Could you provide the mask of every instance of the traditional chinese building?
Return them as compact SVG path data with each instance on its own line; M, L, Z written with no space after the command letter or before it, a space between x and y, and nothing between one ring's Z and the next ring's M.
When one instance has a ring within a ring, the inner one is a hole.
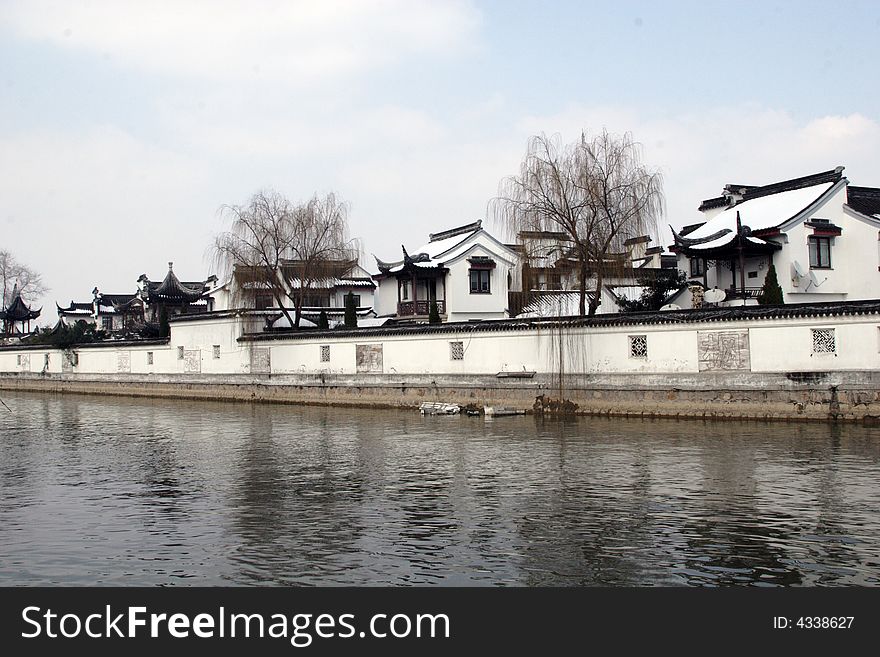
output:
M3 331L5 336L22 335L31 333L31 320L37 319L40 315L42 309L32 310L23 301L17 284L15 284L12 292L10 304L0 312L0 319L3 323Z
M139 292L140 299L146 304L145 313L145 318L148 323L156 324L160 322L163 308L168 318L177 315L204 312L211 309L205 296L210 284L216 277L210 277L205 281L191 282L181 282L173 271L173 262L169 262L168 272L161 282L151 282L144 273L138 278Z
M376 261L380 273L372 277L378 282L376 310L380 316L392 316L399 320L428 321L432 301L436 304L441 319L451 321L498 319L509 316L508 293L511 289L519 291L519 257L513 249L498 240L482 228L481 220L473 223L429 235L428 243L410 252L402 246L402 259L394 262Z
M127 294L103 294L97 287L92 290L93 298L92 303L71 301L67 307L63 308L56 303L59 319L66 324L84 321L95 324L98 329L108 332L133 331L141 329L145 325L144 312L144 302L137 293Z
M680 269L705 288L725 290L727 301L754 302L762 289L770 264L774 265L786 303L877 299L880 283L880 189L849 186L841 166L829 171L761 186L727 184L721 196L702 201L699 209L707 217L703 223L689 225L674 233L674 245L670 248L678 254Z

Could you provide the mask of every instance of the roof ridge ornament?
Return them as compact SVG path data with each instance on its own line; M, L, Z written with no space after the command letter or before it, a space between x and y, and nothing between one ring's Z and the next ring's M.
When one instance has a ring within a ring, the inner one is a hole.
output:
M482 220L480 219L472 223L446 230L433 234L429 234L429 242L433 242L468 233L471 233L481 229Z
M677 245L688 246L692 246L707 243L715 240L734 231L729 228L724 228L708 236L701 238L688 238L681 235L670 225L669 226L673 234L674 240Z

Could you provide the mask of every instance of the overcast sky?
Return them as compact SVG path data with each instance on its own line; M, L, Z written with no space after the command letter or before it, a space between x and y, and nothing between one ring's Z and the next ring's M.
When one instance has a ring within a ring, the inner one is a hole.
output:
M105 292L134 292L139 274L162 278L171 259L181 279L203 279L212 271L205 250L222 225L217 210L224 203L242 203L259 188L272 187L296 200L333 190L351 203L351 233L362 239L366 252L390 261L400 257L400 243L417 248L429 233L482 218L502 176L516 172L530 134L558 132L571 141L583 130L629 131L643 144L646 163L664 172L669 223L677 227L697 220L699 200L719 194L724 183L761 184L842 166L853 185L880 186L880 90L878 82L879 2L549 2L291 1L51 2L0 0L0 245L43 274L51 289L41 321L55 323L54 301L89 300L95 284Z

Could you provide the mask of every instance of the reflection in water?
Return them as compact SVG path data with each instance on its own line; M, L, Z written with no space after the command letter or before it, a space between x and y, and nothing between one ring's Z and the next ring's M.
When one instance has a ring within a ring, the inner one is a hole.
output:
M3 393L13 411L0 416L0 584L230 584L699 585L877 585L880 556L879 430L850 426L680 422L655 420L422 417L417 412L223 404Z

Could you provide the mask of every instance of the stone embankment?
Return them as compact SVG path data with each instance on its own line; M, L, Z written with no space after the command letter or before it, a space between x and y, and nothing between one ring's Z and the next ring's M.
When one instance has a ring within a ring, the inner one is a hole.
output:
M735 419L797 421L844 421L880 424L880 376L872 372L827 373L819 377L759 373L652 375L602 375L568 376L562 383L550 376L521 381L488 376L372 375L76 375L0 374L0 389L44 392L58 394L89 394L203 400L378 407L418 407L423 401L440 401L475 406L489 405L523 409L540 414L572 413L590 415L710 419Z

